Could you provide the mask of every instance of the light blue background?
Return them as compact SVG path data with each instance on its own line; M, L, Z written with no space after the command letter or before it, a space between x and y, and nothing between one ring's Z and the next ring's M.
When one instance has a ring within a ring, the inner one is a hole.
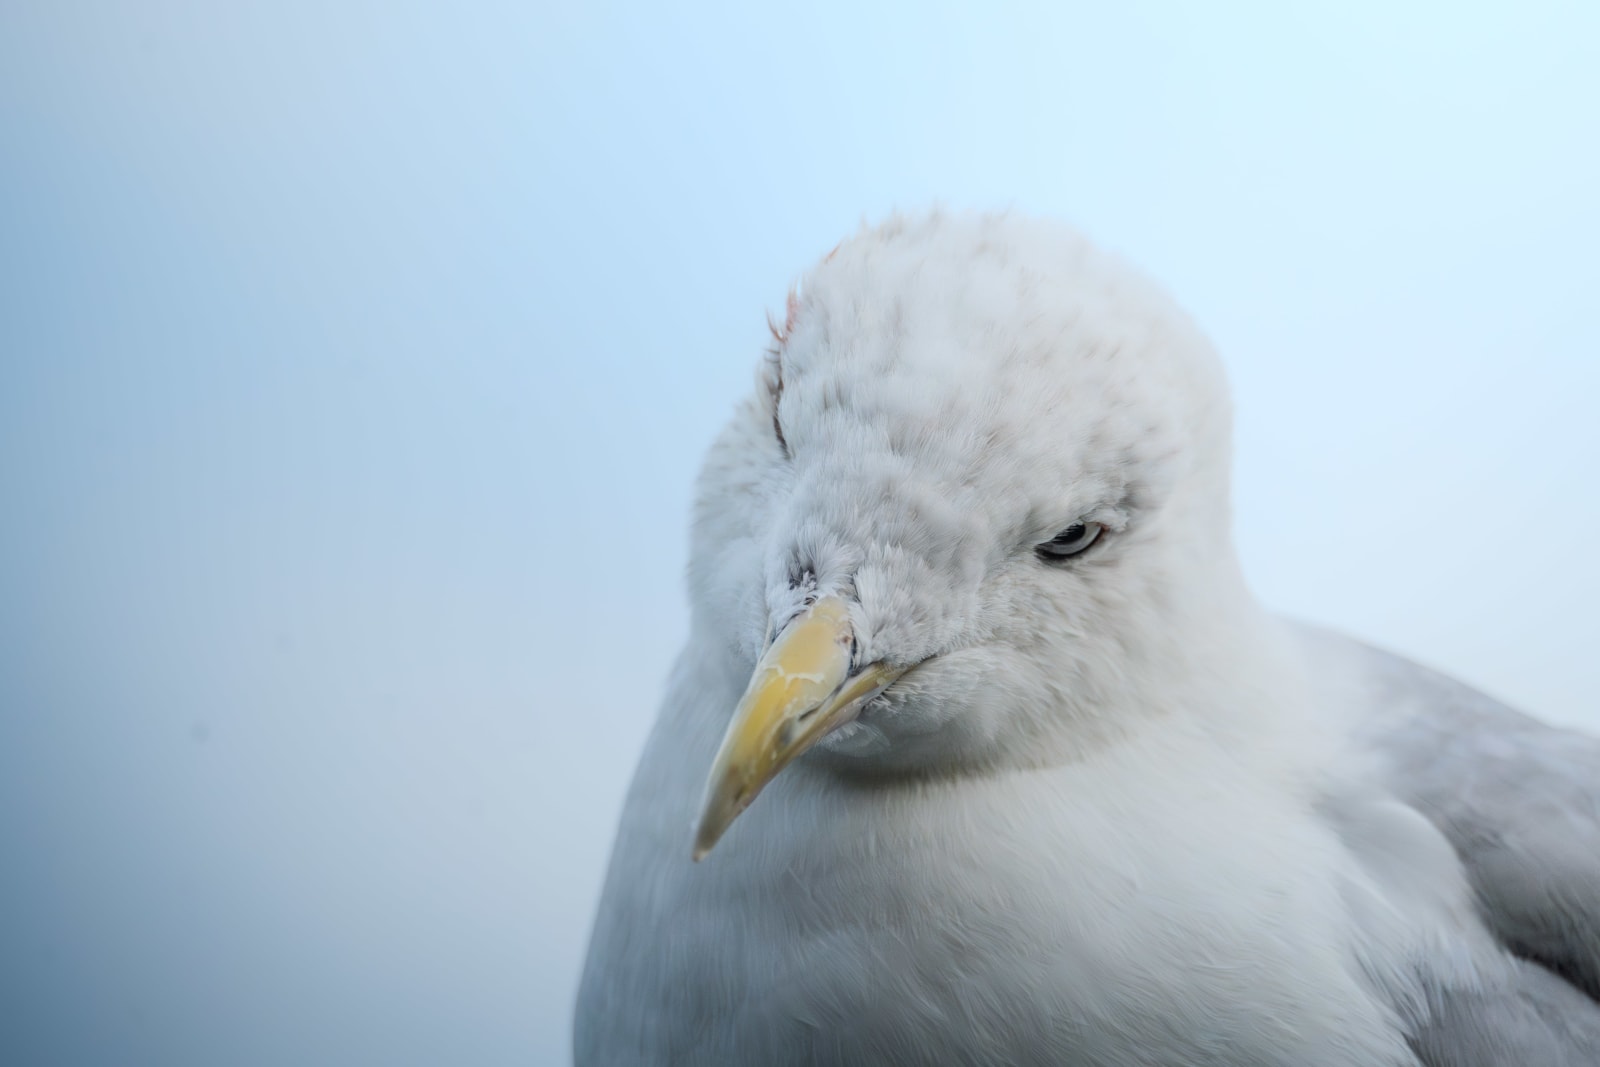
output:
M21 1064L544 1064L566 1059L571 998L615 815L685 621L681 579L689 489L701 452L752 376L766 325L791 280L846 233L896 207L1010 205L1075 221L1171 286L1224 350L1239 397L1239 542L1255 586L1270 605L1380 640L1556 719L1600 723L1597 533L1600 17L1594 4L1070 4L969 9L945 5L620 6L12 2L0 9L0 1061Z

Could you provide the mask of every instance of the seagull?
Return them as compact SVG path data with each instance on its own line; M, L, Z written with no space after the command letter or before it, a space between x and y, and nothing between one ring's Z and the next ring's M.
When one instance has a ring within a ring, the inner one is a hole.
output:
M1600 739L1544 725L1454 681L1353 640L1271 616L1246 587L1231 539L1231 403L1218 358L1204 336L1158 287L1066 226L1020 216L937 212L893 219L848 238L800 281L750 395L712 447L697 486L689 569L691 628L626 800L576 1002L576 1064L900 1064L1536 1067L1600 1063Z

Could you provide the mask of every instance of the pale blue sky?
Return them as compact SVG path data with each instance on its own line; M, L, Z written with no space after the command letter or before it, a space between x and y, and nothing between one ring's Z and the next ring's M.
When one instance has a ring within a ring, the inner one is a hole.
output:
M857 224L896 208L1009 206L1073 220L1171 286L1222 348L1239 396L1239 540L1251 578L1268 604L1384 642L1551 717L1600 725L1596 462L1599 458L1600 12L1593 4L1167 4L706 6L671 14L661 5L34 3L0 8L0 889L0 1061L69 1064L544 1064L566 1059L571 996L621 794L686 622L681 582L689 488L703 448L751 379L766 325L790 281Z

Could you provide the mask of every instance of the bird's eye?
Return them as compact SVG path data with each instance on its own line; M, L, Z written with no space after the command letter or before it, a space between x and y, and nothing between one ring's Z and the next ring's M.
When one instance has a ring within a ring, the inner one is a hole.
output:
M1062 560L1081 554L1096 543L1104 533L1106 528L1103 524L1094 522L1072 524L1050 540L1036 545L1036 553L1042 559L1048 561Z

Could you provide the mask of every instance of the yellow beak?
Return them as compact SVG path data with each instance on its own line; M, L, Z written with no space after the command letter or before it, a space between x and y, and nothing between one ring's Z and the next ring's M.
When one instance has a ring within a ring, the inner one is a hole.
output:
M862 707L905 671L874 663L852 676L849 672L854 637L845 601L832 596L819 599L785 628L761 659L728 727L709 776L692 854L696 862L708 854L730 825L781 770L833 728L853 719Z

